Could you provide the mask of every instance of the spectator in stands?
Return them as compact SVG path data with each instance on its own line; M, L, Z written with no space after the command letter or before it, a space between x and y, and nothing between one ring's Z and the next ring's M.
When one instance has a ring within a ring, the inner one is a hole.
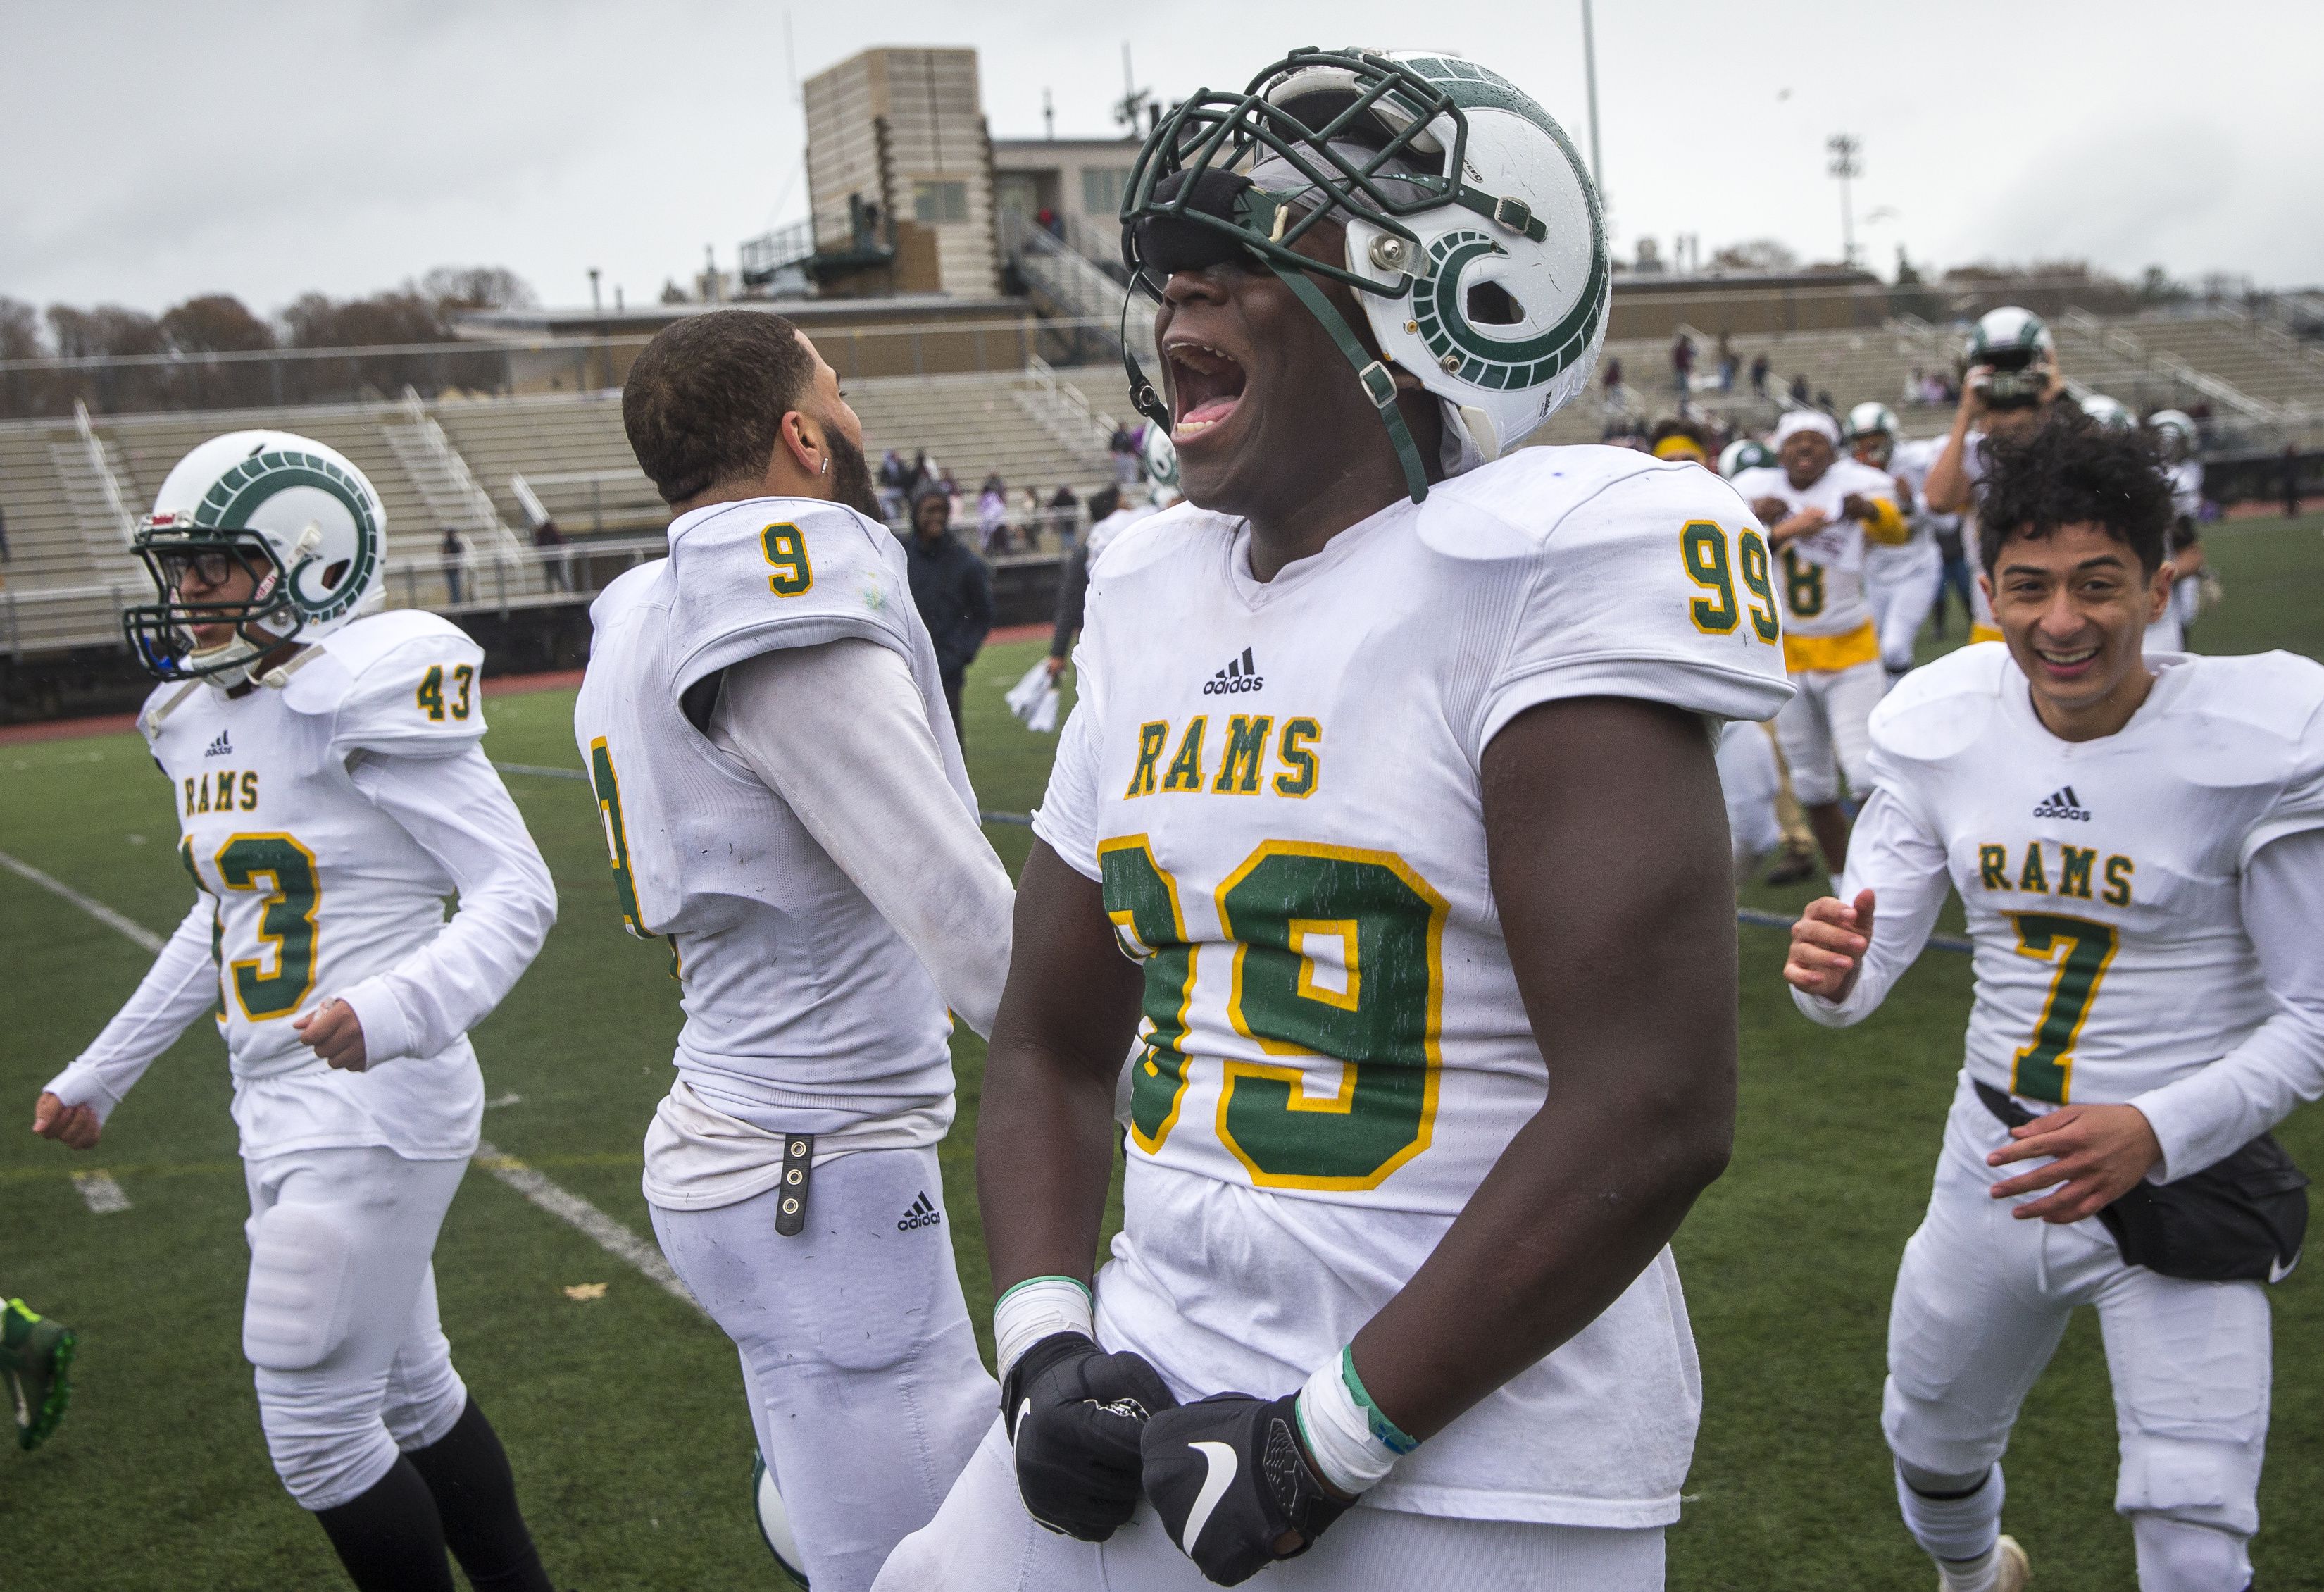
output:
M2288 442L2284 447L2282 465L2281 486L2286 518L2296 518L2301 511L2301 460L2297 444ZM5 557L5 535L0 535L0 557Z
M957 733L965 736L961 705L965 671L979 653L991 626L993 612L989 572L982 559L951 534L951 501L942 486L924 486L911 503L914 533L907 543L908 577L913 600L927 630L938 662L940 677Z
M886 450L877 478L877 484L883 519L892 523L903 519L910 488L908 483L908 468L898 451L892 449Z
M1732 393L1740 359L1732 349L1729 334L1722 329L1718 341L1718 362L1720 390L1723 393Z
M906 471L902 485L908 502L917 495L921 487L934 478L926 449L917 450L913 462Z
M1142 460L1137 440L1127 427L1117 426L1108 443L1117 485L1122 486L1133 486L1141 479L1143 471Z
M1671 353L1675 391L1682 396L1690 392L1692 375L1697 355L1697 348L1692 338L1683 330L1675 334Z
M0 563L13 562L13 556L9 549L6 535L6 518L5 505L0 505Z
M1073 551L1078 533L1080 502L1070 485L1060 485L1051 498L1048 506L1051 525L1054 529L1061 553L1069 558Z
M1795 406L1807 407L1812 403L1811 389L1807 379L1803 374L1795 374L1788 386L1788 394Z
M462 578L467 555L467 545L455 528L447 525L439 548L443 573L448 594L448 605L456 606L463 601Z
M981 486L977 502L977 510L981 552L988 559L1010 550L1009 514L1005 484L998 470L990 472Z
M1755 356L1750 366L1750 381L1754 396L1763 401L1768 397L1768 382L1771 370L1771 362L1764 351Z
M1621 360L1618 356L1607 358L1603 370L1603 387L1605 409L1608 413L1621 412L1626 406L1623 395L1623 368Z
M534 530L533 543L541 555L540 561L549 590L569 591L571 588L567 556L555 551L567 545L567 540L552 518L543 520Z

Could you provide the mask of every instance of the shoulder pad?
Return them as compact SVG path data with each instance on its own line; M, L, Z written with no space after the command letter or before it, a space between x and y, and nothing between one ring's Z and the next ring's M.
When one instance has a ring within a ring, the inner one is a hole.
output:
M1843 492L1855 492L1894 496L1896 488L1895 480L1889 472L1865 464L1852 458L1843 458L1835 461L1832 467Z
M669 560L665 558L644 562L623 572L606 585L588 608L593 630L603 631L620 616L632 608L651 600L654 588L669 574Z
M1584 444L1523 448L1432 487L1419 512L1418 535L1432 551L1457 559L1490 560L1526 558L1539 552L1570 516L1597 503L1612 489L1622 489L1605 499L1609 506L1637 502L1637 488L1658 495L1674 488L1681 498L1711 488L1706 502L1736 519L1749 518L1717 475L1689 463L1657 460L1637 450Z
M671 527L669 566L678 665L673 689L680 691L710 673L766 652L853 637L877 641L912 658L917 623L904 549L887 528L841 504L816 499L767 498L721 505L684 517Z
M1873 710L1868 725L1874 747L1899 759L1925 763L1941 761L1971 745L1990 722L2007 682L2020 678L2005 643L1985 643L1963 647L1906 674Z
M1090 578L1116 578L1131 574L1206 533L1231 535L1237 521L1182 502L1167 509L1141 515L1110 534L1089 565Z
M347 625L316 643L313 655L300 659L282 688L286 705L304 715L334 717L333 745L343 753L361 749L423 755L449 754L482 739L485 727L481 685L483 650L452 622L426 610L406 609L375 615Z
M164 680L156 685L141 706L134 722L151 748L153 745L163 723L193 692L206 689L202 681Z
M2173 668L2190 671L2169 711L2181 725L2163 740L2176 773L2194 784L2217 790L2310 780L2324 773L2324 664L2280 651L2245 656L2191 656Z
M1778 467L1756 466L1738 472L1729 484L1735 492L1748 502L1758 495L1780 495L1789 491L1788 479Z

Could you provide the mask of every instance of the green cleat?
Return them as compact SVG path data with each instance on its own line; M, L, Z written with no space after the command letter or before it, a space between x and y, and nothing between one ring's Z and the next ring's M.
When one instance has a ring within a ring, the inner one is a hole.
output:
M69 1374L76 1343L75 1334L60 1323L42 1318L17 1298L0 1307L0 1380L5 1380L12 1398L20 1449L29 1451L35 1449L53 1432L69 1405L70 1388Z

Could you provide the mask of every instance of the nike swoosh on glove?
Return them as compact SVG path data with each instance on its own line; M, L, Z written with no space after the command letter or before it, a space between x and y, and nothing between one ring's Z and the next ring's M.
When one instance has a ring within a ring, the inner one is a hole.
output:
M1084 1541L1103 1541L1130 1520L1139 1500L1142 1463L1140 1435L1151 1413L1174 1408L1176 1401L1152 1365L1133 1352L1105 1353L1085 1334L1065 1330L1040 1339L1020 1356L1002 1385L1003 1412L1014 1450L1018 1487L1029 1514L1046 1529Z
M1277 1560L1297 1557L1351 1505L1330 1494L1303 1454L1296 1434L1296 1393L1271 1402L1230 1393L1156 1414L1144 1425L1144 1488L1175 1541L1213 1583L1238 1585ZM1286 1550L1277 1545L1293 1533L1296 1543Z

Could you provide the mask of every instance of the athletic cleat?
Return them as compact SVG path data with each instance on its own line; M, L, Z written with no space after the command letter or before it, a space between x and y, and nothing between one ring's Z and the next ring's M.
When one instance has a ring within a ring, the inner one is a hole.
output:
M762 1541L781 1569L799 1588L806 1589L810 1583L800 1565L801 1560L785 1504L763 1457L753 1452L752 1482L754 1515Z
M18 1298L0 1306L0 1380L5 1380L13 1400L19 1447L26 1452L37 1448L54 1431L69 1405L70 1391L69 1374L77 1340L73 1332L60 1323L38 1316Z
M2030 1561L2022 1546L2011 1536L2003 1533L1997 1540L1994 1579L1990 1582L1991 1592L2023 1592L2030 1581ZM1938 1592L1949 1592L1949 1584L1941 1572Z

